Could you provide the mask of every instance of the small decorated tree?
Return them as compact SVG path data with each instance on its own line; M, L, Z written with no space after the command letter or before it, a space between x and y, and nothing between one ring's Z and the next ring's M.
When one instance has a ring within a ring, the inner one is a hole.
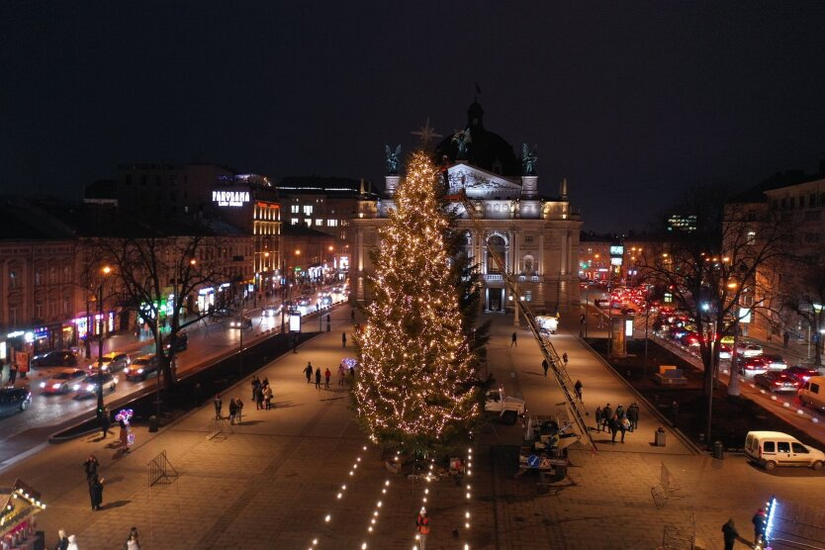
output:
M477 362L464 326L460 302L447 240L450 222L439 201L440 178L437 169L424 152L414 154L408 166L406 178L395 195L396 207L387 226L381 230L381 249L375 256L375 270L371 282L373 302L366 307L367 324L356 340L360 364L353 397L359 421L372 440L385 446L396 445L410 451L429 451L462 440L482 413L475 369Z

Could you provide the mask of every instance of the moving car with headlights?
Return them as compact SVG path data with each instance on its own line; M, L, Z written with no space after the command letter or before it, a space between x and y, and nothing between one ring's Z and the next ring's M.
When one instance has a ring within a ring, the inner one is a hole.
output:
M146 380L149 375L158 371L158 362L155 354L146 354L134 359L132 362L124 371L125 378L130 381L139 381Z
M796 378L802 384L812 377L821 375L819 371L813 368L800 365L795 365L784 370L783 372L787 374Z
M0 389L0 415L6 415L24 411L28 408L31 403L31 392L25 388L16 388L4 388Z
M178 332L175 343L175 352L185 351L188 347L188 332ZM164 349L168 352L171 348L171 340L170 335L164 336Z
M813 376L807 380L799 390L798 395L802 404L810 406L821 410L825 410L825 376Z
M75 396L76 399L80 399L95 396L97 393L98 385L102 382L103 393L111 392L115 392L118 382L118 378L110 372L103 371L102 375L96 374L91 374L81 381L75 384L73 388L77 393Z
M746 456L767 470L772 470L777 466L805 466L820 471L825 463L825 453L803 444L792 436L781 432L763 431L752 431L747 434L745 444L745 452Z
M789 375L782 372L772 371L768 371L764 373L755 375L754 380L755 385L759 386L773 392L796 392L801 385L797 379Z
M103 371L116 372L122 370L132 362L127 354L122 352L111 352L102 356L99 360L95 360L89 364L89 368L94 371L96 371L101 362Z
M768 368L769 370L776 371L784 371L788 367L787 363L781 355L773 354L763 354L761 358Z
M747 377L752 377L756 375L765 373L769 370L766 364L761 358L757 357L745 358L747 357L741 357L737 360L739 373Z
M252 328L252 321L250 317L244 316L237 316L239 317L234 317L228 321L228 327L234 329L248 329Z
M281 305L277 305L275 306L267 306L263 308L262 313L262 317L274 317L280 315L281 311Z
M752 343L745 342L741 342L737 344L736 351L737 355L748 358L753 357L761 356L763 353L763 349L760 345Z
M78 362L77 357L71 350L54 350L46 353L34 356L31 363L33 367L72 367L76 366Z
M74 391L73 386L79 381L84 379L89 373L81 369L62 369L47 380L40 382L39 386L45 394L62 394Z

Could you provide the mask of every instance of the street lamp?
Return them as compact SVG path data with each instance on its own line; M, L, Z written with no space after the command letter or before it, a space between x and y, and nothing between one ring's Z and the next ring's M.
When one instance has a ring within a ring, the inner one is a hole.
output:
M103 342L104 320L103 293L105 282L105 276L112 272L110 266L104 266L101 270L102 275L101 282L98 289L98 313L99 317L98 328L98 373L97 396L97 407L98 415L104 414L103 383Z
M739 296L737 292L738 283L732 280L727 283L727 288L735 293L735 300L733 305L734 317L734 325L733 346L731 352L731 361L729 381L727 391L727 395L737 397L740 395L738 375L738 367L736 363L737 358L736 351L738 344L739 320Z

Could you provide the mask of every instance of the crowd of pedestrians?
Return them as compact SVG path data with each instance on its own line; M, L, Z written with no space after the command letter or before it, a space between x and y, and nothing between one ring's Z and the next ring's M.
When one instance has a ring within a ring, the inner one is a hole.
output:
M265 377L262 382L257 376L253 376L251 383L252 387L252 399L256 404L256 410L269 410L274 407L272 401L274 394L267 377Z
M596 431L600 432L603 431L611 433L611 442L615 444L617 435L621 434L620 442L624 443L626 432L633 432L638 428L639 414L639 406L634 402L626 409L620 404L613 410L609 402L603 407L597 407L595 412L596 424Z

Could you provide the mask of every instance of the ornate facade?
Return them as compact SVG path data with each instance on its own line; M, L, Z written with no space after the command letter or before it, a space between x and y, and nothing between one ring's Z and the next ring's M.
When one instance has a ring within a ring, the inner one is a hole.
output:
M484 311L504 313L513 306L513 298L506 288L503 276L488 251L491 246L498 250L509 272L517 276L525 299L536 313L553 313L579 307L578 262L579 234L582 225L578 215L571 210L565 181L561 185L560 196L553 198L538 195L538 177L535 173L536 157L525 148L520 163L510 145L498 136L484 129L481 106L474 102L468 113L467 129L444 140L436 149L435 155L443 164L448 194L452 199L448 206L460 216L459 227L466 235L465 251L480 267L484 284ZM353 298L359 302L370 301L365 279L372 271L371 252L379 247L379 228L388 221L388 212L394 208L393 196L402 178L391 171L387 176L384 196L378 201L360 201L358 216L353 223L352 247L354 251L350 274ZM457 196L463 191L476 210L475 218L480 222L481 229L470 219L463 202ZM519 170L524 176L512 173Z

